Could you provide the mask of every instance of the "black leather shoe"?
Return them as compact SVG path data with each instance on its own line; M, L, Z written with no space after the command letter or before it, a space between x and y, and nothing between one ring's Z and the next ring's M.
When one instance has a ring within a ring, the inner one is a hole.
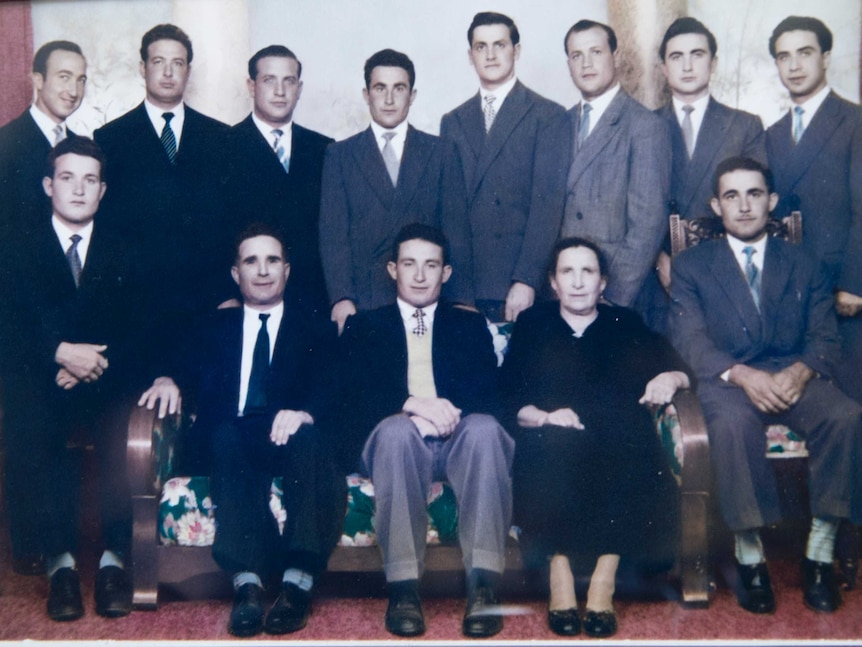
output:
M499 612L499 600L495 589L490 586L478 586L469 593L462 625L463 634L468 637L475 638L484 638L494 636L503 629L503 619Z
M235 594L229 621L228 629L231 634L240 637L247 637L255 635L261 632L263 626L264 608L262 601L263 589L255 583L247 583L238 588Z
M425 632L424 618L418 593L414 588L409 589L403 588L391 588L385 619L385 628L392 634L403 637L413 637L421 635Z
M581 631L581 623L577 608L571 608L563 610L549 610L547 618L549 627L555 634L563 636L573 636L578 635Z
M58 569L50 579L50 591L47 603L47 611L50 618L56 621L70 621L75 620L83 616L84 612L80 589L80 581L77 571L67 567Z
M28 553L13 557L13 571L17 574L27 576L41 575L45 573L45 569L43 555L36 553Z
M104 617L111 618L123 617L131 613L133 592L132 579L125 569L112 565L99 568L96 579L94 595L97 614Z
M838 609L841 603L841 597L837 580L832 563L817 562L806 558L802 562L802 574L803 596L805 605L814 611L830 613Z
M617 631L618 627L615 612L611 610L609 611L594 611L587 609L583 623L583 628L586 635L593 637L602 638L614 635Z
M295 632L305 627L310 613L312 596L310 592L306 592L291 583L283 583L281 592L266 617L264 629L268 634L280 635Z
M737 563L738 580L737 585L737 599L740 607L752 613L759 614L770 614L775 612L775 600L766 563L762 562L754 565L744 565Z

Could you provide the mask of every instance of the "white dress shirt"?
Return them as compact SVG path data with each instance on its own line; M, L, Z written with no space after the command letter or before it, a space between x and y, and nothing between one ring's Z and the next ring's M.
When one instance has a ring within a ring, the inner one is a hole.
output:
M582 101L581 112L582 116L583 103L589 103L592 109L589 114L589 128L587 136L592 133L604 113L607 109L609 105L619 92L620 88L619 82L602 95L592 100L586 102Z
M685 117L685 113L682 108L686 105L690 105L694 108L690 114L690 119L692 126L693 141L691 150L695 149L699 133L710 99L710 95L708 94L688 104L675 97L672 98L672 105L681 128Z
M386 139L382 136L386 133L394 132L395 136L391 140L391 145L399 164L402 159L408 127L408 122L405 120L393 129L385 129L372 120L371 126L375 139L381 154L386 143Z
M819 108L825 100L831 91L831 88L827 85L816 94L803 103L798 105L803 109L802 119L803 131L807 128ZM791 118L791 123L795 122L795 116L794 109L797 104L790 108Z
M480 86L479 90L481 101L481 105L484 109L485 103L485 97L491 95L495 97L495 101L492 103L496 115L500 110L506 98L513 88L517 81L517 77L514 77L503 85L493 90L487 90Z
M81 262L81 269L85 267L90 242L92 237L94 222L90 222L80 230L73 230L55 216L52 216L52 225L64 253L66 253L69 248L72 244L71 237L78 234L81 238L76 249Z
M277 127L273 127L262 120L252 111L252 119L255 125L274 152L273 146L275 139L272 131L276 129L282 130L283 134L280 140L280 144L283 148L287 157L290 158L292 150L292 120L285 124Z
M242 417L248 393L249 380L251 374L254 350L261 325L259 314L268 314L272 315L267 319L266 327L269 338L269 356L271 361L275 346L277 336L284 310L284 303L282 302L268 310L257 310L243 305L243 330L238 415Z
M33 103L29 110L31 116L40 130L44 135L52 147L55 145L56 136L55 129L58 124L50 117L43 112ZM62 128L64 137L68 136L65 120L59 124Z

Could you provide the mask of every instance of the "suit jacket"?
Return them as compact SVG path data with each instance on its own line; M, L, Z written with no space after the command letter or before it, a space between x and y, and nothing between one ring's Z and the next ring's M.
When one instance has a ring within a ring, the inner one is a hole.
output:
M409 395L407 377L407 344L405 327L397 304L393 304L349 317L340 340L344 412L342 428L345 432L343 451L347 466L355 466L367 436L382 419L400 412ZM438 397L447 399L462 410L462 418L472 413L498 414L496 358L490 333L483 316L441 301L436 310L433 324L432 353L433 373Z
M766 140L768 156L780 200L774 213L777 218L787 215L798 201L803 217L803 247L826 264L835 287L862 296L862 108L831 92L817 111L798 144L792 143L790 111L767 130Z
M226 196L233 230L237 232L252 221L265 221L282 230L287 240L291 265L291 277L289 288L299 289L304 299L308 299L313 305L325 307L328 303L320 258L318 224L324 154L332 139L293 123L289 173L285 173L270 143L263 136L250 116L231 128L228 159L230 168Z
M671 149L669 129L664 121L620 89L577 154L574 149L579 120L578 107L551 121L540 135L538 147L543 152L536 160L530 217L543 225L529 230L525 244L549 249L557 236L582 236L590 238L599 244L609 263L609 282L604 296L615 305L631 306L653 270L655 261L668 230L667 212L671 167ZM541 238L541 243L527 240Z
M327 148L324 166L320 219L320 239L321 255L329 297L332 304L344 299L351 299L358 309L372 309L394 301L395 287L386 270L395 236L404 225L419 222L440 227L449 239L454 273L447 285L447 293L461 301L472 302L469 226L466 217L466 200L462 170L454 145L450 142L409 127L400 166L397 187L393 187L370 126L364 131Z
M760 117L727 106L710 97L695 145L693 156L689 159L681 128L671 102L655 112L665 119L671 132L673 165L670 194L671 199L676 202L679 215L687 219L714 216L710 203L713 192L712 182L716 167L724 159L735 156L750 157L766 165L765 135Z
M439 133L455 142L462 162L467 191L470 227L472 232L473 284L476 299L505 300L512 282L519 281L537 289L544 283L544 271L550 249L543 247L534 248L525 246L525 232L537 225L530 220L530 205L536 143L539 130L549 119L564 114L564 109L516 82L496 116L490 131L486 135L480 93L442 117Z
M745 278L726 239L707 241L676 256L672 265L671 301L672 315L670 319L673 344L701 380L715 379L738 362L774 373L799 360L828 378L839 353L839 342L830 286L825 273L802 249L775 238L769 238L765 252L761 291L761 311L757 309Z

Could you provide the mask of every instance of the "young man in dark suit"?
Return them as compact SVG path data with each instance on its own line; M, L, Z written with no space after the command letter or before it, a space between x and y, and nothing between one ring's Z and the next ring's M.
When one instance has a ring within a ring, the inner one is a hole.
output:
M832 33L819 19L791 16L781 22L774 30L769 42L770 52L774 58L780 79L789 92L792 106L786 115L767 130L767 150L780 198L775 215L781 217L798 207L803 215L803 247L816 258L826 264L834 293L844 358L838 376L841 386L855 399L862 401L862 240L862 108L838 96L828 85L827 72L831 58Z
M488 329L481 315L440 300L441 289L452 274L446 237L435 227L415 223L404 227L396 236L387 270L397 289L397 302L349 317L341 339L344 367L344 428L353 432L343 443L347 470L359 468L374 481L376 504L374 523L383 556L389 599L385 622L387 630L398 636L416 636L424 633L425 625L418 593L418 579L422 573L427 524L426 499L431 480L448 480L458 501L458 534L468 576L467 606L463 621L463 633L470 637L489 637L502 630L502 618L494 608L498 604L497 589L504 566L504 545L511 519L511 471L514 443L496 419L496 359Z
M329 298L332 305L331 316L341 331L347 317L359 310L375 308L391 302L395 292L386 271L388 253L395 236L401 227L414 221L440 226L449 238L453 247L453 264L458 272L451 288L452 297L464 303L472 303L470 240L463 175L454 143L417 130L407 123L409 109L415 98L415 71L412 61L404 54L387 48L372 55L365 63L363 96L369 107L372 123L367 130L328 147L324 166L320 221L321 254Z
M197 454L211 475L213 505L217 508L218 530L212 551L216 562L233 577L235 596L228 627L235 636L252 636L263 630L271 634L287 634L304 628L311 611L312 589L340 535L346 504L346 485L330 458L332 450L323 433L334 395L332 361L336 340L334 325L319 319L295 300L285 301L284 294L290 269L281 235L265 224L252 223L237 237L236 256L230 272L242 296L242 307L219 309L198 325L183 362L173 371L184 393L197 403L197 416L185 446ZM171 377L159 377L138 401L152 409L158 403L160 416L180 409L180 391ZM271 483L275 476L283 477L286 521L281 532L269 508ZM272 576L279 578L279 595L264 620L263 584Z
M673 343L696 374L707 427L722 516L735 535L738 580L737 595L740 606L753 613L773 613L775 602L758 529L779 521L780 511L776 481L764 451L764 424L786 424L806 438L812 523L801 571L805 606L820 612L835 612L841 601L833 565L833 548L839 520L848 518L858 523L862 518L862 407L842 393L831 381L839 346L830 282L821 266L802 249L765 233L770 212L778 202L769 172L759 162L746 158L728 158L717 167L711 204L727 232L726 239L704 242L680 254L673 262L671 287L672 307L671 326Z
M518 314L533 303L536 291L543 282L548 250L527 247L524 243L526 231L534 226L530 218L533 170L538 130L551 118L563 114L564 109L527 88L516 78L515 65L521 50L518 28L512 19L500 13L482 12L475 15L467 33L469 46L468 55L480 81L479 93L442 117L440 135L455 141L462 162L467 190L472 249L474 294L477 307L492 321L514 321Z
M244 217L271 223L284 231L289 250L292 276L289 287L316 308L329 310L319 251L318 223L324 154L332 139L297 124L292 118L302 91L302 64L291 50L281 45L270 45L254 54L248 62L248 89L254 103L252 114L230 130L229 174L226 194L230 214L248 214ZM249 222L233 223L240 229Z

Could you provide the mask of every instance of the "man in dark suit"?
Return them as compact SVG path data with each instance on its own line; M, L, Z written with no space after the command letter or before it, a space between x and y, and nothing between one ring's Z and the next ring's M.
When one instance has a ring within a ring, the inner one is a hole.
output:
M235 596L228 629L234 636L250 636L258 633L285 634L303 629L310 613L313 587L339 537L346 505L346 484L329 459L331 452L322 432L333 394L331 357L337 338L332 323L317 319L297 302L283 300L290 268L280 234L265 224L253 223L238 235L235 261L230 271L242 294L243 308L224 308L213 313L197 327L195 345L175 374L185 393L197 401L197 417L191 431L191 447L203 447L211 473L213 505L217 508L218 529L212 555L224 570L233 574ZM138 402L151 408L159 404L159 416L180 409L180 392L171 377L160 377ZM275 476L282 477L287 517L281 532L269 508L271 482ZM273 575L280 577L279 595L264 621L263 580Z
M125 463L126 428L133 395L147 378L142 375L139 297L136 269L122 242L94 219L106 186L100 175L105 156L93 140L74 136L59 143L48 156L48 168L53 170L42 182L52 204L52 215L46 214L29 232L16 232L2 263L0 283L2 338L6 499L18 543L43 555L51 586L46 612L55 621L76 620L84 613L76 562L80 473L66 442L83 437L95 446L99 472L98 484L103 552L95 585L96 613L106 617L124 616L131 611L132 585L126 570L131 542L131 503Z
M557 236L583 236L597 242L609 260L609 280L603 298L616 305L636 308L653 327L661 323L652 320L652 305L659 285L653 271L660 249L668 230L667 213L671 164L670 133L666 123L620 89L616 69L616 35L608 25L582 19L566 32L565 45L571 76L583 99L580 104L561 117L553 120L540 134L538 149L543 152L536 161L530 222L537 222L527 233L526 245L549 250Z
M767 130L767 151L781 199L776 209L776 216L786 216L792 209L799 208L803 215L803 246L816 258L826 264L834 293L844 358L838 376L842 387L855 399L862 401L862 263L862 108L839 97L828 85L826 73L831 57L832 33L819 19L793 16L784 20L775 29L768 43L782 82L789 92L793 106L784 117Z
M735 534L739 605L753 613L773 613L775 604L758 528L778 522L780 513L775 476L764 453L764 423L786 424L805 437L808 450L809 496L813 520L802 567L804 603L816 611L831 612L839 608L840 595L833 570L833 548L839 519L849 518L857 522L862 518L862 407L835 387L830 379L840 349L829 281L821 266L802 249L765 234L769 213L778 202L769 172L759 162L746 158L729 158L717 166L712 207L726 229L727 239L704 242L673 259L671 290L672 306L671 326L673 343L695 372L709 435L710 451L718 484L720 509L727 525Z
M405 54L387 48L372 55L365 63L363 96L369 107L372 123L367 130L328 147L324 166L320 221L320 246L332 317L341 331L348 316L359 310L374 308L391 302L395 292L386 272L387 255L396 234L402 226L415 221L440 226L453 245L453 264L459 273L450 288L452 298L471 305L472 297L469 225L467 221L464 180L454 143L417 130L407 123L409 109L416 95L414 65Z
M469 58L479 78L479 92L470 99L445 115L441 120L440 134L455 141L462 162L467 190L472 249L474 294L477 307L492 321L514 321L518 314L533 303L536 290L542 285L549 249L525 247L525 232L534 226L530 218L530 205L537 134L542 125L553 117L563 114L563 108L525 87L515 76L515 62L520 56L519 32L512 19L500 13L482 12L475 15L468 30Z
M448 255L448 241L437 228L415 223L404 227L396 236L387 270L397 287L397 302L349 317L341 340L345 370L345 428L353 431L345 441L347 469L359 468L374 481L376 504L374 523L382 551L389 596L385 625L388 631L398 636L416 636L424 633L425 625L418 593L418 579L422 573L427 524L426 499L432 480L448 480L458 501L458 533L467 573L467 606L463 621L463 634L472 637L489 637L501 631L503 618L496 613L498 583L504 568L504 546L511 518L511 471L514 443L492 414L496 412L496 358L484 317L440 300L441 288L453 272Z
M193 56L192 45L187 35L175 25L157 25L142 36L140 71L145 80L146 96L141 105L95 131L94 138L103 148L108 159L107 181L111 188L105 199L106 223L133 245L143 269L149 278L152 319L163 327L162 336L171 340L196 314L217 306L233 289L219 271L229 254L228 228L224 222L224 202L220 184L224 174L224 148L228 126L199 113L183 103L183 95L189 78Z
M292 276L289 287L314 307L329 310L319 253L318 224L322 170L325 150L332 139L296 124L293 120L293 114L300 97L303 85L301 80L302 66L292 51L282 45L271 45L253 54L248 65L248 88L254 103L253 112L230 131L229 174L226 193L231 217L239 218L238 231L248 224L247 219L272 223L284 232L289 248Z

